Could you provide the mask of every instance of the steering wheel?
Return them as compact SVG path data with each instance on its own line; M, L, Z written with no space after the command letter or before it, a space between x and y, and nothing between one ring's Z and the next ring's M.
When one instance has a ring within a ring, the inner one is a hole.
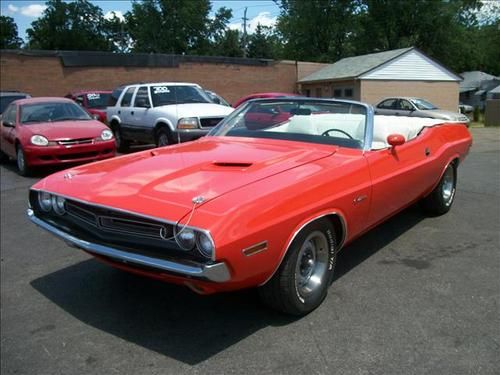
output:
M325 131L320 135L325 136L330 136L329 133L332 132L339 132L345 135L350 139L354 139L350 134L340 129L332 128Z

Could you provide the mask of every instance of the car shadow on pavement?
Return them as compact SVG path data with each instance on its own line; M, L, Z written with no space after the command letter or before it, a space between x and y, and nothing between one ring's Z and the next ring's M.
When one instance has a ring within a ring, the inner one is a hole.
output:
M202 362L266 327L292 324L297 318L283 315L268 309L260 303L255 289L200 297L184 287L172 285L122 272L91 259L76 264L34 280L30 283L36 290L68 313L84 323L133 343L191 365ZM411 207L350 245L339 255L336 279L345 276L352 269L420 221L424 216Z

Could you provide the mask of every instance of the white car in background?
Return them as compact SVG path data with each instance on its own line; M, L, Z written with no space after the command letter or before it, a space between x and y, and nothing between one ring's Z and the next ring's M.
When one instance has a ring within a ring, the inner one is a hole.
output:
M470 123L470 119L466 116L460 113L440 109L431 103L421 98L409 97L392 97L384 99L375 105L375 113L381 115L390 115L416 117L423 117L446 120L448 122Z
M224 118L233 111L233 108L213 103L202 88L195 83L161 82L159 83L141 83L122 86L114 90L112 96L113 106L107 107L107 121L115 136L117 148L121 151L126 151L131 142L147 144L154 142L158 147L181 142L193 140L205 135Z

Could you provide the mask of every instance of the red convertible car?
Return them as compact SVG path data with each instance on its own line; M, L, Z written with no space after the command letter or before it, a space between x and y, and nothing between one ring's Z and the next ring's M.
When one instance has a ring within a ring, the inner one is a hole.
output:
M91 118L87 112L71 100L62 98L41 97L29 99L23 99L12 102L3 113L1 127L0 158L10 157L17 160L18 173L24 176L28 175L33 167L61 164L80 163L87 162L109 158L115 156L115 144L112 132L103 124Z
M199 293L210 293L258 287L263 300L272 307L290 314L303 315L318 307L325 297L333 277L337 253L344 245L414 202L421 201L424 208L433 215L445 214L454 202L458 168L473 142L466 125L442 123L438 120L374 115L372 107L358 102L303 98L253 100L232 113L205 137L197 141L127 155L107 161L70 169L50 176L34 185L30 191L28 215L33 222L70 244L120 269L166 281L185 285ZM286 107L290 116L278 123L269 118L269 126L247 126L247 120L262 112L279 112L278 108Z

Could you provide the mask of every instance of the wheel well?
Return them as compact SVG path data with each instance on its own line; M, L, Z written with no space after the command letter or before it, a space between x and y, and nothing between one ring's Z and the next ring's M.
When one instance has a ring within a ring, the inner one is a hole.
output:
M18 139L16 139L15 141L15 145L16 153L20 145L20 143Z
M154 135L155 141L158 141L158 134L160 130L165 129L167 133L168 136L170 137L171 130L167 124L163 122L160 122L156 124L154 130Z
M330 214L326 216L325 216L332 224L334 228L336 237L338 240L337 246L343 246L341 245L345 242L346 232L346 225L343 219L337 214Z
M119 125L119 122L115 119L113 119L110 123L111 130L112 129L114 130L115 127Z

